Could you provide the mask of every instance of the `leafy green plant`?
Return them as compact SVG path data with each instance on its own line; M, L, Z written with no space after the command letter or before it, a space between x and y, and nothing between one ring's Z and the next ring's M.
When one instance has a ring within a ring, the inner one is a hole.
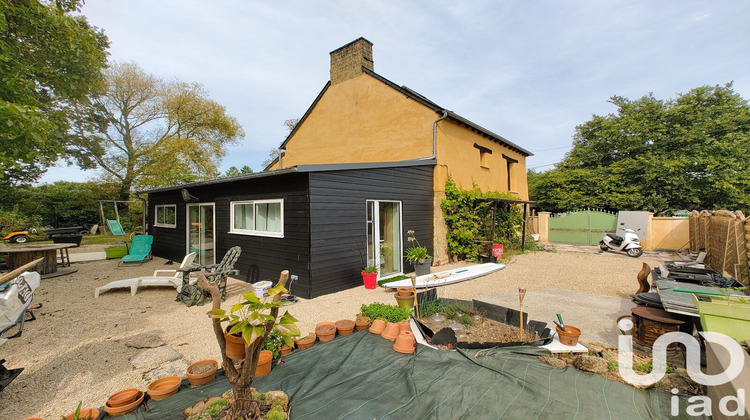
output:
M287 311L278 320L272 315L265 312L283 306L281 301L271 301L265 302L260 300L252 290L242 295L243 300L232 306L229 313L220 308L209 311L210 315L222 322L229 322L229 334L241 333L247 345L252 345L255 341L264 336L264 326L269 322L274 322L272 331L277 331L286 345L293 346L292 337L300 336L300 332L296 324L297 320ZM269 298L288 291L280 283L268 290Z
M408 230L407 233L407 240L410 242L411 246L405 250L405 258L410 262L423 264L425 259L431 258L427 251L427 248L422 246L418 241L414 235L414 230Z
M441 207L444 213L444 219L448 227L447 240L450 254L459 258L477 260L481 254L488 254L489 250L485 249L487 241L492 237L492 202L476 200L479 198L494 198L517 199L509 193L489 192L482 192L478 187L471 190L464 190L458 187L452 179L447 180L445 190L446 197L441 203ZM503 244L506 250L516 249L520 247L520 234L523 218L519 206L508 203L501 203L496 207L494 222L494 242Z
M285 344L284 338L281 334L278 329L274 329L269 335L263 343L262 349L265 350L272 351L274 359L278 357L280 352L280 347Z
M378 303L374 303L369 305L362 305L360 309L361 314L368 317L372 320L383 319L390 322L398 322L406 320L411 316L413 310L401 308L397 306Z
M435 300L436 301L430 301L420 307L420 313L421 317L428 317L436 313L441 312L443 306L440 302Z
M213 309L207 313L211 316L214 334L221 350L222 362L228 382L231 384L234 400L230 405L235 417L252 416L258 403L253 394L252 384L258 363L258 356L265 341L276 329L286 345L293 345L292 337L300 335L295 318L286 311L280 318L278 309L282 306L281 295L287 291L284 286L289 277L289 272L285 269L281 273L278 283L268 291L271 301L262 301L252 292L243 294L239 303L233 305L229 313L221 308L221 293L216 283L209 283L204 274L199 276L198 282L202 288L211 293ZM246 343L245 357L238 366L227 356L225 331L221 323L227 321L229 334L239 333Z
M457 303L452 303L443 305L440 312L444 314L448 319L452 319L462 324L467 325L473 325L473 316L479 314L479 312Z
M368 273L377 273L379 269L379 266L375 265L369 265L371 266L366 266L363 270L363 272Z

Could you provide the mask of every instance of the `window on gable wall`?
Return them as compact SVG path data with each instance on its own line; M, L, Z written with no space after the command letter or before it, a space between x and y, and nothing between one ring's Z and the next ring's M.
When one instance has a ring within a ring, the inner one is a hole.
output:
M507 187L508 191L515 191L514 180L512 176L514 166L518 163L518 160L512 158L503 154L502 157L506 160L507 176Z
M176 205L155 205L155 215L154 226L159 227L163 227L176 228Z
M230 233L261 236L283 237L283 199L277 199L275 200L262 200L230 202L230 213L231 222Z
M492 150L488 148L479 145L475 143L474 147L479 150L480 156L480 166L483 168L489 169L490 167L490 155L492 154Z

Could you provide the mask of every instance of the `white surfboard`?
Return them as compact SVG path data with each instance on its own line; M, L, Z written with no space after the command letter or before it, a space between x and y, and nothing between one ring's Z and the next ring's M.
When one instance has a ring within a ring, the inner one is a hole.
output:
M416 278L416 288L422 288L435 287L450 284L483 276L502 269L506 267L506 264L485 263L484 264L472 265L436 273L420 276ZM391 288L395 288L403 286L413 286L410 278L396 281L383 284L383 287Z

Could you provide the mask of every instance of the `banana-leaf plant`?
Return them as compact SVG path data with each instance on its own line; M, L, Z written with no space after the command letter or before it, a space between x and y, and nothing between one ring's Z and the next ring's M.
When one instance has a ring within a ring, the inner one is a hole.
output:
M287 290L285 286L290 273L285 269L281 273L278 283L267 292L272 300L258 298L252 291L242 295L242 299L228 311L221 308L221 294L216 284L208 282L202 274L199 278L199 284L212 295L213 307L208 313L212 320L214 332L222 354L222 365L228 380L232 386L234 401L227 411L228 419L244 418L251 419L260 418L260 401L252 399L251 385L254 378L260 352L267 337L276 329L287 345L293 344L292 337L300 335L295 318L286 311L281 317L277 316L282 305L281 297ZM238 366L226 356L226 344L222 322L228 322L229 334L241 333L245 343L245 357Z

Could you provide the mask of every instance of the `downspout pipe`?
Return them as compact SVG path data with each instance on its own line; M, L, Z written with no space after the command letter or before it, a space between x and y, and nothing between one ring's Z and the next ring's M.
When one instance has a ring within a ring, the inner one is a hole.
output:
M432 159L436 159L437 155L437 126L440 121L448 117L448 111L446 110L442 110L442 116L433 122L433 148Z

